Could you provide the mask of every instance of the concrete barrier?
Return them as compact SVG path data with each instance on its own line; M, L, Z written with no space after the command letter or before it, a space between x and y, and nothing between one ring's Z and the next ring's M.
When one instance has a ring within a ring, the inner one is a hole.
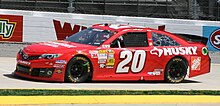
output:
M106 15L99 15L85 14L63 13L43 12L33 11L11 10L4 9L0 9L0 23L2 19L3 20L8 20L12 23L17 23L13 20L11 21L10 19L6 17L2 18L1 14L2 15L11 16L11 15L21 17L23 17L22 24L23 25L22 30L22 39L17 41L18 42L37 42L54 40L58 40L58 38L66 38L62 36L68 36L75 32L80 30L85 27L88 27L94 24L101 23L109 23L126 24L142 26L147 27L156 28L160 25L166 25L166 30L170 32L177 33L193 34L194 35L204 36L209 37L211 34L205 32L208 32L205 30L209 30L211 29L204 28L204 26L213 26L217 28L217 29L213 30L211 30L211 33L216 30L220 29L220 22L216 21L204 21L194 20L172 19L159 18L137 17L118 16ZM3 39L4 36L0 33L0 41L12 41L9 39ZM14 32L11 33L11 38L16 37ZM220 50L220 46L219 48L213 47L212 50ZM217 38L213 40L216 41L220 40L217 35ZM210 48L212 47L211 43L214 41L208 43L210 43ZM18 23L14 28L18 27ZM80 29L76 29L79 27L80 25ZM63 37L58 37L61 36Z

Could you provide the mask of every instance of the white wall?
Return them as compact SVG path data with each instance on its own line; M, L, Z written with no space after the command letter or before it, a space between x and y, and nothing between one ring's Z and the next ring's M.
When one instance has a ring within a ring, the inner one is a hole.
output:
M136 17L117 16L105 15L98 15L84 14L62 13L44 12L32 11L12 10L0 9L0 14L11 15L22 15L23 17L23 41L26 42L37 42L42 41L57 40L56 36L53 20L59 20L63 25L65 21L74 25L75 24L86 26L91 26L92 24L103 23L121 23L125 24L129 23L131 25L135 25L147 27L156 28L160 25L166 25L166 30L175 33L182 33L198 35L202 36L203 29L201 28L204 26L220 26L220 22L216 21L206 21L192 20L170 19L158 18Z

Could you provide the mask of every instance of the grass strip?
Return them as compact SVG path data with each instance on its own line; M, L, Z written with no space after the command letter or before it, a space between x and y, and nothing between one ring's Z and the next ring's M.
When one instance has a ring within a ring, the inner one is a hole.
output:
M190 90L186 91L170 90L162 90L144 91L124 90L70 90L60 90L36 89L0 89L0 96L52 96L57 95L62 96L66 95L70 96L85 95L215 95L219 96L220 94L220 90Z

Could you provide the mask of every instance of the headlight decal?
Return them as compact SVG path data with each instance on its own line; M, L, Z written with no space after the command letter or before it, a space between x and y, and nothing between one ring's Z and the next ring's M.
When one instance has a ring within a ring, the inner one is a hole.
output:
M61 55L59 54L43 54L38 58L48 59L52 59L57 58Z

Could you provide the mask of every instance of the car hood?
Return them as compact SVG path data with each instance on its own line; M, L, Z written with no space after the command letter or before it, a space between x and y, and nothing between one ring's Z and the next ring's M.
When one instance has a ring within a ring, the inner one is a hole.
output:
M66 41L50 41L48 42L42 42L33 44L28 46L24 48L24 51L30 53L46 53L55 52L57 53L62 51L71 50L85 49L90 48L94 48L95 46L88 45L75 43Z

